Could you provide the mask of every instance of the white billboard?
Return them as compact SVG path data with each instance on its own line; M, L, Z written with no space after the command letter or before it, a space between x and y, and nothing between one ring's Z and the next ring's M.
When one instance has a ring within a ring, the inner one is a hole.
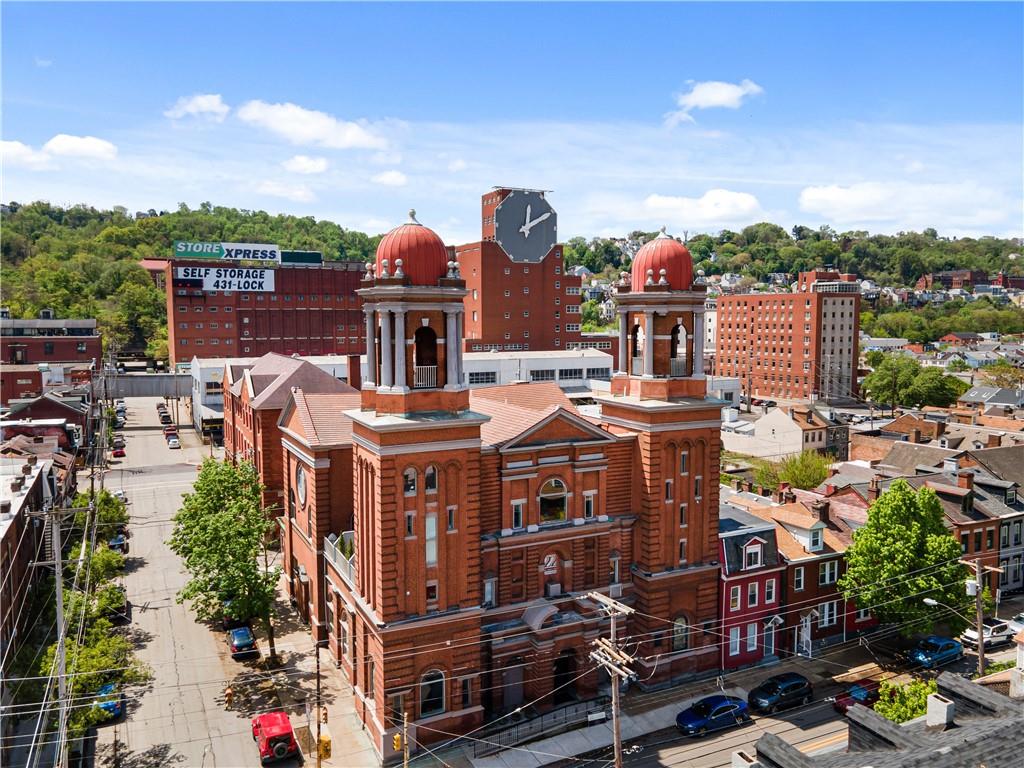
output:
M200 282L204 291L230 291L271 292L275 290L275 270L260 268L226 267L176 267L175 272L176 280Z

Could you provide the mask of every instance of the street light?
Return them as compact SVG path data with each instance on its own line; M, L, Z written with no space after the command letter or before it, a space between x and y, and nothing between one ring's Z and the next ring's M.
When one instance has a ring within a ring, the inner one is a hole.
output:
M933 607L944 607L969 623L971 622L971 620L952 607L948 605L929 597L923 598L923 602L926 606Z

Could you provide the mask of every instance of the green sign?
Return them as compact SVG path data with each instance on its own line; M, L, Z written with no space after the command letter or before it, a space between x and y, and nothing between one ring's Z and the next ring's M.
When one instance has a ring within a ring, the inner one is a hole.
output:
M280 263L281 259L281 251L278 245L269 244L174 241L174 258L191 259L206 259Z

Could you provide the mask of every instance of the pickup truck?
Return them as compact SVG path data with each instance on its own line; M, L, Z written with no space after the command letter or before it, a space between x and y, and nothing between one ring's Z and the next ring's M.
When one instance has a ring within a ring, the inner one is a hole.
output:
M986 648L993 647L1010 643L1015 633L1007 621L994 618L985 618L983 622L983 634ZM961 637L963 644L973 648L977 647L978 641L978 636L975 628L970 628L965 631Z

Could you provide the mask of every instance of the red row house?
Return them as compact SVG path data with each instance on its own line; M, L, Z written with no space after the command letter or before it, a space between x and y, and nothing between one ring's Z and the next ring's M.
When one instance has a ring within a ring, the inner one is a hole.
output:
M587 664L593 639L608 632L608 618L586 594L595 589L631 604L636 611L621 630L640 639L646 661L637 662L638 675L646 687L684 680L718 669L718 490L720 403L707 397L700 353L705 293L693 283L692 261L686 248L666 235L638 252L633 277L617 287L623 319L620 361L637 360L636 373L616 373L599 419L581 416L557 386L547 382L468 390L462 368L466 281L438 235L412 220L384 237L360 293L366 313L367 368L358 401L343 394L316 395L293 389L280 417L286 569L293 596L319 639L326 639L356 696L356 711L382 759L392 759L391 738L408 712L410 745L442 742L529 703L538 712L601 695L603 683Z
M775 525L723 502L719 518L721 577L720 602L720 667L726 671L776 659L779 628L783 625L783 584L785 580L786 565L778 550Z
M284 508L280 448L282 435L278 427L278 420L293 388L300 388L308 392L327 393L352 393L354 389L308 361L275 353L268 353L254 362L228 361L225 366L223 387L224 399L224 437L225 457L233 462L248 461L253 463L264 486L264 506L275 515L282 515Z

